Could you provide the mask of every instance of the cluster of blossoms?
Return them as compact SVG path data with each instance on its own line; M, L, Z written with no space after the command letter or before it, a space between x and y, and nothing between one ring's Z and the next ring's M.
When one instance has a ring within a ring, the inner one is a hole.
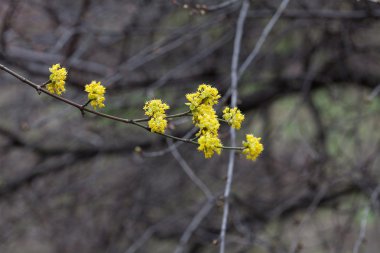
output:
M264 150L263 146L260 142L261 138L253 137L255 136L251 134L247 134L246 137L246 141L243 141L243 147L244 145L243 154L245 154L247 158L248 159L253 160L253 161L257 159L258 155Z
M65 82L67 75L67 71L65 68L61 68L60 64L56 64L49 68L49 70L51 73L49 78L49 82L46 87L50 93L61 95L64 91L65 93Z
M67 76L67 72L66 68L60 66L60 64L54 64L49 70L51 73L49 77L49 80L46 85L47 90L51 93L60 96L65 90L65 83ZM106 90L104 86L99 82L93 81L89 84L85 85L85 90L88 94L88 101L94 109L99 108L105 107L104 103L105 99L104 95Z
M196 136L198 137L198 143L199 145L198 150L204 153L205 158L209 158L213 156L214 153L221 154L222 145L221 141L218 136L218 132L220 125L218 118L213 106L217 104L220 97L217 89L205 84L201 84L195 93L191 93L186 95L186 97L189 102L187 103L193 116L193 121L194 125L200 129Z
M104 103L105 97L104 98L105 90L106 90L104 86L102 86L100 82L93 81L89 84L85 85L85 91L88 92L88 100L89 100L92 107L95 108L99 107L100 108L105 107Z
M237 107L232 108L226 107L223 111L223 119L226 120L229 125L238 130L241 128L241 124L245 117Z
M151 130L151 132L161 133L162 134L164 133L167 126L166 113L164 112L170 108L167 104L162 102L160 99L155 99L147 102L145 104L143 108L145 112L145 115L149 116L150 120L148 121L148 125Z
M205 158L209 158L215 154L220 154L222 149L225 148L222 144L218 133L220 126L219 121L226 121L232 128L239 129L245 117L237 107L232 108L226 107L223 111L222 119L218 118L217 114L214 108L221 96L216 88L206 84L200 84L196 92L185 95L188 101L186 104L189 108L189 112L180 115L182 116L191 114L193 123L199 130L196 135L198 145L198 150L204 153ZM157 133L165 135L165 130L168 124L167 118L174 117L174 115L167 116L165 111L171 108L159 99L154 99L146 102L143 108L146 114L149 118L143 121L148 121L148 126L151 132ZM51 73L49 79L45 86L50 93L60 96L65 90L65 81L67 77L67 70L56 63L49 69ZM106 107L104 105L106 88L96 81L93 81L89 84L85 85L85 90L88 94L88 102L83 107L89 104L95 109ZM256 160L263 150L263 146L260 142L260 138L255 137L251 134L246 134L246 140L242 143L244 147L231 147L229 148L239 149L246 155L247 159Z

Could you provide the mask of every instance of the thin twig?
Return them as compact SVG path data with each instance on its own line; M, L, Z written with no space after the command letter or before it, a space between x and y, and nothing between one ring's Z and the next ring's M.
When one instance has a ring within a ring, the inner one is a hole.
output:
M174 147L177 148L181 146L185 142L176 142L172 145L159 151L155 151L149 152L143 151L142 154L145 157L156 157L164 155L171 152L171 151ZM198 130L197 127L194 127L186 133L182 138L188 139L189 138L194 135L197 131ZM193 140L195 139L190 139Z
M210 200L214 198L214 197L212 193L205 183L198 177L183 158L179 152L177 148L171 140L168 140L169 147L174 147L170 149L173 156L177 161L180 165L184 171L195 185L202 191L209 201Z
M170 215L164 219L146 229L145 231L139 239L132 244L129 248L125 250L125 253L134 253L143 247L150 238L161 228L166 228L176 222L183 220L185 214L189 212L186 208L185 210L181 209L179 212ZM201 214L197 213L196 217L202 216L202 213L206 213L205 212L206 207L205 206L200 210ZM190 210L194 210L194 206L190 206ZM199 203L197 203L196 206L199 206ZM190 229L188 227L186 230ZM199 218L196 219L199 220Z
M375 19L379 19L380 15L380 11L375 9L374 9L370 15L367 10L355 10L351 11L349 10L345 11L329 9L311 9L307 10L303 9L296 9L284 11L282 15L281 14L281 19L299 19L297 20L306 19L323 19L324 21L333 20L362 20L370 18ZM265 19L273 16L274 12L272 10L268 10L262 9L264 10L260 10L250 11L247 16L251 19Z
M179 114L167 115L165 118L167 119L180 117L187 116L191 116L191 111L185 111L187 112L177 113ZM136 122L145 122L150 120L152 118L147 117L149 118L135 119L132 121Z
M135 241L132 245L125 250L125 253L134 253L144 246L147 241L157 232L158 228L165 225L166 226L172 222L180 218L178 215L173 215L175 216L170 216L151 226L146 229L145 231L139 239Z
M328 189L327 186L322 186L320 190L317 193L307 209L307 211L303 216L298 226L296 234L297 234L296 238L294 239L292 243L290 253L295 253L297 250L299 244L301 231L308 219L310 219L312 215L313 214L323 198L326 194Z
M362 219L361 219L359 236L355 243L353 250L353 253L359 253L360 248L363 243L365 239L367 223L369 212L369 207L367 206L364 212L364 215Z
M210 6L206 6L206 8L205 8L208 12L215 11L222 9L223 9L232 5L242 0L229 0L218 4Z
M179 245L176 248L174 252L177 253L182 253L185 245L186 245L191 237L191 236L195 230L209 213L211 210L214 204L214 199L208 199L207 201L199 211L193 218L191 222L186 229L182 235L180 239Z
M283 0L277 10L268 23L265 27L253 50L241 66L238 73L239 78L240 78L258 54L262 46L266 40L270 32L276 23L287 6L290 0Z
M156 42L149 46L119 65L115 72L105 77L105 81L112 84L118 82L123 78L122 71L132 71L145 64L171 51L180 46L184 43L199 35L203 30L219 24L220 20L218 17L218 19L214 19L209 22L205 22L199 25L190 28L186 33L182 33L180 36L175 32L167 37L162 41Z
M6 72L12 75L21 81L35 89L52 97L76 108L82 111L88 112L88 113L96 115L100 117L107 118L112 120L121 122L127 124L132 124L140 127L150 132L150 128L141 124L137 122L132 119L127 119L103 113L86 108L82 105L77 103L73 101L59 96L51 93L47 90L41 87L33 82L4 66L0 63L0 68ZM190 140L191 139L183 139L178 137L163 133L156 133L168 138L193 144L198 145L198 143Z
M127 124L131 124L142 128L147 131L151 132L150 128L140 123L139 121L145 121L145 119L140 120L128 119L119 117L89 109L80 104L77 103L69 99L61 97L50 92L44 88L37 84L31 81L15 72L1 64L0 65L0 69L1 69L15 77L24 83L35 89L38 93L42 92L43 93L48 94L47 95L76 108L83 114L85 112L101 117ZM199 144L191 139L186 139L163 133L159 133L155 132L155 133L164 137L179 141L180 141L197 145ZM242 147L225 147L223 146L220 148L225 149L242 150ZM185 112L180 114L172 115L170 116L173 117L185 116L189 112Z
M372 101L376 96L380 94L380 84L378 84L372 91L370 94L371 95L368 95L367 99L368 101Z
M50 80L47 81L40 85L39 84L37 88L37 92L40 96L41 93L41 89L44 88L45 88L46 85L50 83Z
M82 108L84 108L93 100L89 100L84 104L83 103Z
M231 108L236 107L237 101L238 70L238 66L241 43L243 32L244 23L246 18L249 7L249 1L245 0L242 4L238 19L236 30L232 60L231 69L231 83L230 87L231 91ZM231 150L229 155L229 159L227 176L227 180L225 188L224 197L224 202L223 215L220 236L220 253L225 253L225 237L226 233L228 216L229 212L229 196L230 194L233 176L235 155L235 150ZM230 131L230 144L234 147L236 140L236 135L235 131L231 126Z
M149 97L153 97L154 93L155 90L161 87L167 83L177 72L183 71L193 66L198 62L203 59L207 57L221 47L231 40L232 36L232 33L228 33L225 35L220 39L208 47L202 50L197 54L187 60L169 71L163 75L156 81L152 84L150 86L147 93Z
M188 3L181 3L175 0L172 0L172 4L186 9L189 8L192 10L196 10L205 11L209 12L216 11L227 8L228 7L235 4L242 0L229 0L216 4L212 5L200 4L189 5Z

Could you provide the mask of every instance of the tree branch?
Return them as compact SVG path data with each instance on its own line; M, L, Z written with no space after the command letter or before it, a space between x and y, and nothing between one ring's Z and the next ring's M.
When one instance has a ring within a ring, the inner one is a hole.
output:
M237 23L236 30L232 60L231 67L231 82L230 86L231 92L231 108L236 107L238 92L237 94L238 76L238 66L241 43L243 32L244 24L249 7L250 6L249 1L245 0L242 4ZM229 212L229 198L233 177L234 170L235 150L231 150L229 154L229 159L227 171L227 178L224 195L224 202L222 222L221 226L220 239L220 253L225 253L225 241L227 225L228 218ZM234 127L230 127L230 145L235 147L236 143L236 135Z

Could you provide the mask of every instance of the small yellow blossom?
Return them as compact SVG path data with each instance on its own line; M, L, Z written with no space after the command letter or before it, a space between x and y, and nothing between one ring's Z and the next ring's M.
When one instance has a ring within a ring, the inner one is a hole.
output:
M193 116L193 123L201 130L197 133L199 148L198 146L198 150L204 152L205 157L208 158L212 157L214 153L220 154L222 147L221 141L218 137L218 130L220 126L216 113L213 107L217 103L220 96L217 89L209 85L201 84L198 88L196 92L185 95L189 102L185 104L188 105Z
M165 103L164 103L159 99L155 99L147 102L145 104L143 108L145 112L145 116L146 115L151 117L149 121L148 120L148 125L152 132L160 133L164 133L167 126L166 114L165 111L171 108Z
M194 93L187 94L186 97L189 102L185 104L189 106L189 107L191 111L192 111L198 107L199 105L203 104L212 106L218 103L218 98L219 100L220 96L217 89L209 85L204 84L200 84L196 92Z
M257 157L261 154L264 149L262 144L260 142L261 138L254 137L254 135L252 134L247 134L246 137L246 141L243 141L244 151L243 149L243 154L245 154L247 159L254 161L255 161Z
M186 95L186 97L189 102L185 104L188 105L192 113L193 117L193 122L196 126L200 128L200 133L199 131L198 136L206 132L210 132L217 135L218 130L220 125L215 111L213 107L217 103L220 96L217 89L209 85L201 84L195 93L191 93Z
M199 145L198 150L203 152L206 159L212 157L215 152L218 154L221 154L222 144L220 140L217 135L214 134L209 132L206 132L199 137L198 142Z
M104 96L106 89L102 84L101 86L101 82L92 81L91 83L86 85L85 87L85 91L88 92L88 98L90 101L91 106L95 109L98 107L101 108L106 106L104 104L105 98Z
M165 116L156 116L158 117L153 117L148 121L148 125L151 130L151 132L162 133L164 133L167 126L167 120L163 117Z
M239 129L241 128L241 124L245 117L237 107L232 108L226 107L223 111L223 119L227 121L229 125L238 130Z
M62 67L61 69L60 64L56 64L49 68L49 70L51 73L49 77L49 82L46 87L50 93L61 95L64 91L65 93L65 82L67 75L67 71L66 69Z
M197 109L193 110L193 122L196 126L200 128L200 133L203 132L207 132L205 131L211 132L215 134L217 134L220 124L217 118L216 112L215 111L212 106L203 104L202 104L197 107Z
M164 115L166 110L170 109L170 107L165 103L164 103L159 99L156 99L146 102L143 108L145 111L145 115L152 117L160 115Z

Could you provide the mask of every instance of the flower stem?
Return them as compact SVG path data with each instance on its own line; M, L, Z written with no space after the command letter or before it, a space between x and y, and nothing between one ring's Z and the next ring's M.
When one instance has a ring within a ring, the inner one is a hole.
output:
M39 95L41 94L41 89L45 87L46 85L50 83L50 80L47 81L40 85L37 85L37 86L36 90Z

